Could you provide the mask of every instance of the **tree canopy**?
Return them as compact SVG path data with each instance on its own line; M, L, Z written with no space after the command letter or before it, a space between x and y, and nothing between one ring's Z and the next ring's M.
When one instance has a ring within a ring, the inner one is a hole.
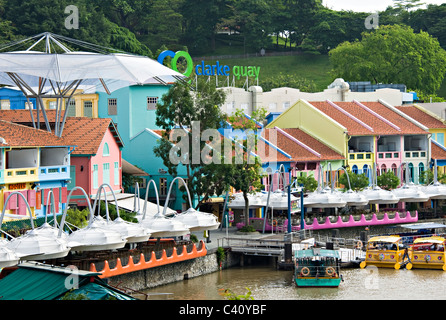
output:
M352 42L344 42L330 52L330 57L333 67L333 74L337 77L341 77L349 81L361 81L368 78L375 83L403 83L410 88L415 88L427 92L436 92L442 83L446 70L446 51L442 49L437 39L422 31L415 33L411 27L400 25L382 26L378 29L370 32L363 33L362 39Z

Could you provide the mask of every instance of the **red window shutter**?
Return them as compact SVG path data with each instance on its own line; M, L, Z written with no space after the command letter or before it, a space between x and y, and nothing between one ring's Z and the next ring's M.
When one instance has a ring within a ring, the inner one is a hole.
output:
M59 188L53 188L54 200L55 212L58 213L59 213L59 204L60 200L59 196L60 192L59 193Z
M22 196L17 195L18 197L18 214L21 215L26 215L27 213L27 207L25 201ZM24 196L26 200L27 196L28 190L20 191L20 193L24 195Z
M9 198L6 209L13 210L13 209L17 209L18 207L17 203L17 199L18 195L16 193ZM4 192L4 201L6 201L8 197L11 193L12 192Z
M61 190L61 203L66 204L67 200L67 187L62 187Z
M28 202L31 208L32 207L36 207L36 191L34 190L28 190Z
M43 199L42 203L45 205L48 205L48 194L50 189L43 189L44 193L43 191Z
M41 199L42 195L41 191L37 192L36 193L36 209L41 209L41 205L42 203Z

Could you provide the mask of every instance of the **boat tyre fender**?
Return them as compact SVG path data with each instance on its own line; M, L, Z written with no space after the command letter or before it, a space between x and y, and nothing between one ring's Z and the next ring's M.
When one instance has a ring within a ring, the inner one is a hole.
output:
M356 242L356 248L358 249L362 249L363 245L362 241L361 240L358 240L357 244Z
M327 276L335 276L336 274L335 269L332 267L327 267L325 271Z
M308 267L303 267L301 271L301 275L304 276L308 276L310 275L310 271Z
M275 227L277 227L278 223L277 220L273 220L272 222L272 226Z

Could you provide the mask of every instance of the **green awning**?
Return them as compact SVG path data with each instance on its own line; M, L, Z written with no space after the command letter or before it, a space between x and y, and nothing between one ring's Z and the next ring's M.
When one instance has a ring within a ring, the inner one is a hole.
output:
M70 294L76 295L83 294L87 300L115 300L113 299L120 300L137 300L130 296L120 293L113 289L109 287L104 285L100 285L96 283L88 283L78 289L71 291ZM59 297L58 300L59 300L63 297Z
M24 268L19 268L1 280L0 281L0 300L52 300L61 295L65 294L68 290L64 283L68 276L61 273L57 273L40 270ZM81 277L78 281L82 281Z
M109 286L102 280L98 277L99 273L54 266L37 263L24 262L19 264L19 268L0 280L0 300L53 300L62 298L68 292L75 294L84 294L88 300L98 300L107 299L111 297L120 300L137 300ZM72 290L74 285L78 287Z

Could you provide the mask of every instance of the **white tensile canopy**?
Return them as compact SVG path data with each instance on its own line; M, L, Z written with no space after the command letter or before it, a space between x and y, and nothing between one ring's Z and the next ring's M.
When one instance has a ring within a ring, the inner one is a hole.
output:
M36 98L37 106L37 111L42 110L47 130L51 131L42 102L42 97L57 98L55 134L61 137L68 107L62 115L62 99L68 99L66 106L79 85L92 87L96 91L104 91L108 93L115 90L126 86L153 83L167 84L185 77L183 75L165 66L150 58L121 52L117 53L108 53L113 49L101 47L77 40L45 32L38 35L2 46L0 50L8 49L21 46L32 41L36 41L25 50L6 52L0 53L0 84L16 86L20 88L27 98ZM92 49L100 52L71 51L70 46ZM34 51L45 42L44 51ZM40 121L37 121L37 126L40 127ZM66 45L61 42L70 43Z

